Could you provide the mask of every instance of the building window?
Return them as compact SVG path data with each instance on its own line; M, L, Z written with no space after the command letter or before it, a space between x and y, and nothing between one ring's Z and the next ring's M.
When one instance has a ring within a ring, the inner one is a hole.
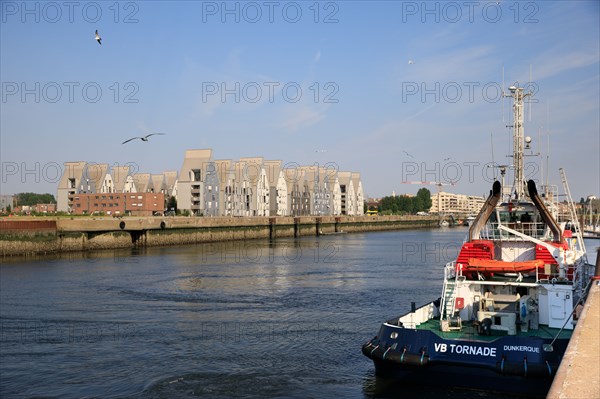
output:
M201 181L201 170L199 169L192 169L190 172L191 178L192 176L192 181Z

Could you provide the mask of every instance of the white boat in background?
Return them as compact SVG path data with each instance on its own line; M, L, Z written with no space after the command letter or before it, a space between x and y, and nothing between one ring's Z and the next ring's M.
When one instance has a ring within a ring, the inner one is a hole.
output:
M475 220L476 219L475 216L471 215L470 215L468 216L467 216L463 223L464 226L471 226Z

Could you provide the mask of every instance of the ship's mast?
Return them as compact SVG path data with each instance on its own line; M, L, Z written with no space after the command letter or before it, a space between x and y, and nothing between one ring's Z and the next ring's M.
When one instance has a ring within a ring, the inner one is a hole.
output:
M525 145L524 128L524 99L532 94L531 92L525 93L523 87L518 87L518 82L514 85L509 87L510 93L503 93L503 97L509 97L513 98L513 124L506 127L513 127L513 155L514 177L513 192L515 199L519 200L524 199L526 183L524 177L524 149Z

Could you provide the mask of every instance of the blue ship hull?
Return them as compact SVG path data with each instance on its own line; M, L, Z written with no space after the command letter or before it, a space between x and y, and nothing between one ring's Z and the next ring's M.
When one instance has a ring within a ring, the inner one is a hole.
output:
M464 339L446 339L429 330L421 330L398 327L385 323L381 326L378 336L362 346L362 353L374 361L377 376L396 379L412 384L450 386L489 391L506 392L537 396L546 396L568 343L568 339L558 339L552 344L553 352L544 351L544 346L553 340L531 336L499 336L495 339L477 339L477 335Z

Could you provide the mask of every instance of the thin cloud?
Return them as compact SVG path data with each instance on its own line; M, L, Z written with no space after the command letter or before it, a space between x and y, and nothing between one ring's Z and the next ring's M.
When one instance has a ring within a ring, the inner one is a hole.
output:
M277 127L292 132L294 132L300 129L315 125L325 118L325 110L317 110L312 107L309 107L305 105L295 104L287 107L284 111L284 117L283 121L279 123Z
M555 76L561 73L593 65L598 64L600 56L598 52L592 53L577 51L566 53L554 50L555 51L548 51L537 57L533 63L534 72L533 79L535 81Z

